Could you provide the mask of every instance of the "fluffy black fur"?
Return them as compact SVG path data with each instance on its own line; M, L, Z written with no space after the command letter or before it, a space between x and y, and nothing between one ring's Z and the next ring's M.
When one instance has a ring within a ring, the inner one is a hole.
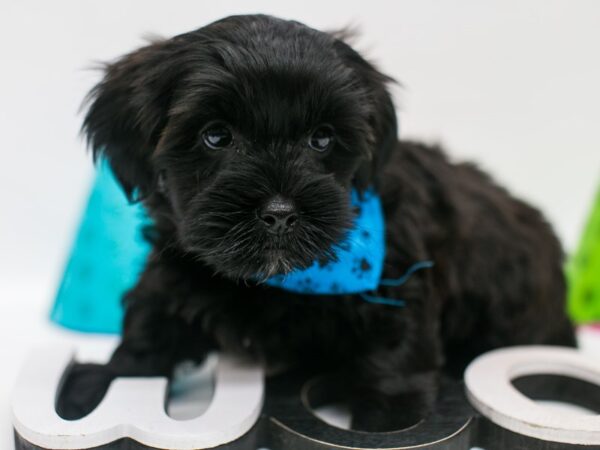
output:
M93 409L114 376L171 375L175 365L186 358L201 361L208 351L219 349L253 357L273 370L298 365L346 372L352 384L350 396L354 428L379 431L411 425L426 412L435 397L440 371L458 372L474 355L495 347L522 344L574 345L574 331L565 313L565 288L560 244L539 211L514 198L471 164L451 164L438 147L397 140L396 116L386 85L390 81L335 34L322 33L295 22L256 15L229 17L192 32L146 46L106 66L105 77L91 93L84 127L95 156L106 157L130 198L142 198L155 224L149 235L155 247L137 285L125 296L126 313L122 342L106 366L79 365L70 373L57 406L64 418L80 417ZM388 240L384 278L396 278L417 261L434 260L435 268L417 273L402 287L381 287L379 295L407 300L404 308L365 303L359 296L343 295L324 298L290 293L259 283L264 277L332 258L331 247L345 236L352 217L348 193L353 186L360 190L374 184L383 198ZM277 193L293 201L299 213L297 222L288 234L270 235L256 212ZM210 149L202 136L216 123L231 131L233 142L221 149ZM325 125L334 132L333 145L322 153L309 146L311 133Z

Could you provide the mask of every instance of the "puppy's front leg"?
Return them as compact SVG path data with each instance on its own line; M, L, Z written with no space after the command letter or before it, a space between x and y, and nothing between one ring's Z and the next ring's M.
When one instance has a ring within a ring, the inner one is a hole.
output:
M135 288L127 294L125 299L126 307L122 341L107 364L77 364L69 372L58 395L56 408L58 413L65 419L76 419L85 416L97 406L104 396L112 380L118 377L161 376L170 377L176 364L188 358L200 362L209 350L208 340L202 338L182 310L191 293L185 291L189 288L189 283L178 283L179 278L169 266L156 262L150 262Z
M375 432L398 430L418 423L430 410L437 396L441 361L441 353L436 339L433 337L429 343L423 341L409 349L407 343L401 343L395 348L375 351L359 358L352 374L354 380L350 401L352 417L352 429Z

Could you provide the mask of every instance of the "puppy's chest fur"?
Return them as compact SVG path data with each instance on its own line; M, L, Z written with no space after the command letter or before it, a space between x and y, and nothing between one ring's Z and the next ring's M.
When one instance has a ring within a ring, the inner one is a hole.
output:
M191 342L181 345L209 344L210 348L228 351L264 363L270 372L308 362L313 366L336 368L343 364L347 365L356 356L367 352L372 348L400 338L406 311L366 304L359 296L345 295L330 296L295 294L280 289L263 286L241 286L212 279L213 286L207 285L208 279L200 275L201 281L190 291L187 297L172 298L172 302L169 306L170 314L175 314L190 331Z

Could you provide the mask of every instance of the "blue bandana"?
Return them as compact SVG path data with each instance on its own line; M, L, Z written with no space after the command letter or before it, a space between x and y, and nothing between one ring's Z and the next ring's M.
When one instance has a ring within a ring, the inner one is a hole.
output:
M307 269L293 271L285 275L276 275L266 281L267 285L297 293L330 295L341 294L360 294L364 301L395 306L404 306L404 300L380 297L372 293L380 286L399 286L406 282L413 273L419 270L434 266L430 260L414 263L401 278L392 280L381 279L385 254L385 224L379 195L373 190L369 189L361 195L354 189L351 194L352 205L357 208L358 212L354 220L354 225L345 241L336 248L337 261L322 264L315 262Z
M385 256L385 230L382 210L379 196L372 190L368 190L361 195L354 189L351 194L351 204L357 208L357 215L354 220L354 226L343 243L337 245L336 251L337 261L333 261L326 264L315 262L309 268L302 270L295 270L285 275L277 275L270 278L266 281L267 285L284 289L293 292L305 294L353 294L375 290L379 284L383 268L383 263Z

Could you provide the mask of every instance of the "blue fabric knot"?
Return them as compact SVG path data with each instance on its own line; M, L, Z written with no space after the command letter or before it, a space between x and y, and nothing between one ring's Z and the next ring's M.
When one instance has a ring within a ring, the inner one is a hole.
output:
M379 285L382 286L397 287L402 285L408 281L412 275L414 273L420 270L433 267L434 263L431 261L427 260L415 263L400 277L396 279L382 279ZM377 296L378 295L371 295L367 293L360 293L361 297L366 301L372 303L402 307L400 306L405 306L406 302L401 299L395 299Z

